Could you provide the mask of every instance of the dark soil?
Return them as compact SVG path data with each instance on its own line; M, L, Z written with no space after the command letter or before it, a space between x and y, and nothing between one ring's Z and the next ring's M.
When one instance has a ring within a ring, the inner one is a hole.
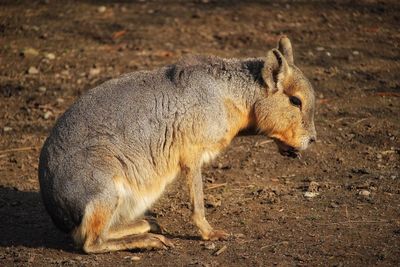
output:
M396 1L224 1L17 1L2 1L0 7L0 266L121 266L126 265L153 266L295 266L400 266L400 100L400 65L399 34L400 4ZM195 227L190 223L187 193L183 182L178 179L152 210L177 247L164 251L142 251L120 252L97 255L86 255L74 247L70 239L55 228L42 206L37 177L37 165L40 148L56 119L82 93L107 79L139 69L151 69L174 62L186 54L211 54L226 57L246 57L265 56L283 32L292 39L297 64L311 80L317 92L316 124L319 140L299 159L282 157L267 137L246 135L236 138L228 150L204 170L208 219L215 227L233 233L229 241L203 242L198 239ZM228 247L220 255L214 253L224 246Z

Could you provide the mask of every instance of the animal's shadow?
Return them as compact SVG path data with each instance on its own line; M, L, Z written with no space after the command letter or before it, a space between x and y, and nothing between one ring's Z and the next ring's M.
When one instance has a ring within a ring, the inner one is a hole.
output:
M57 230L46 212L42 203L40 193L36 192L27 192L19 191L13 188L4 187L0 186L0 247L22 246L35 248L46 247L46 248L61 249L67 251L75 251L72 241L69 236Z

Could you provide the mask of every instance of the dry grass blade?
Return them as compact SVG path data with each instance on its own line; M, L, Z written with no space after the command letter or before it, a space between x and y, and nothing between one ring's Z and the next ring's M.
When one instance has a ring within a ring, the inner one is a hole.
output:
M221 183L219 184L214 184L207 187L206 190L215 189L216 188L223 187L227 185L227 183Z
M34 150L40 148L37 146L31 146L29 147L25 147L15 148L3 150L0 151L0 155L3 154L14 152L19 152L23 151Z

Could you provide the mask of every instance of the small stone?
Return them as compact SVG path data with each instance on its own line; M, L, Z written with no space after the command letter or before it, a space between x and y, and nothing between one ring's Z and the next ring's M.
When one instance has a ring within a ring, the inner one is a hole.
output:
M357 193L361 196L367 197L370 196L371 192L367 190L362 190Z
M134 261L139 261L141 258L138 256L126 256L123 258L129 260Z
M29 68L27 72L29 74L35 75L39 73L39 71L36 67L33 66L29 67Z
M46 120L50 118L52 116L52 112L51 111L47 111L43 114L43 118Z
M212 243L206 242L204 245L204 247L208 250L214 250L216 247L215 243L211 242Z
M339 206L337 203L333 202L331 202L330 206L333 208L338 208Z
M100 13L104 13L107 9L105 6L101 6L97 8L97 11Z
M56 57L54 53L47 53L46 52L45 57L50 60L54 60Z
M351 53L355 56L358 56L360 54L359 51L356 50Z
M236 238L244 238L245 236L245 235L241 233L236 233L238 234L234 234L232 235Z
M32 48L26 48L21 51L21 55L25 57L25 58L34 57L38 56L39 54L39 53L36 49Z
M326 52L326 56L331 57L331 53L330 52Z
M47 88L43 86L40 86L38 89L38 91L42 93L46 92Z
M61 104L65 102L63 98L57 98L56 100L57 104Z
M13 130L13 128L8 126L4 126L6 127L3 127L3 131L5 132L9 132Z
M96 76L100 74L101 70L102 69L94 67L90 69L89 72L89 76Z
M323 47L316 47L316 51L319 51L320 52L325 50L325 48Z
M138 256L131 256L131 260L134 261L138 261L142 259Z
M65 77L69 77L70 75L70 73L68 69L64 70L62 70L60 74Z
M319 193L315 192L308 192L308 191L304 193L304 197L309 198L313 198L319 195Z

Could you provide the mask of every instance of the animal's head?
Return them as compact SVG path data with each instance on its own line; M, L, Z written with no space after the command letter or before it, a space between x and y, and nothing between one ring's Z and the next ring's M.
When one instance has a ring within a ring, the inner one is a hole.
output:
M293 157L298 156L298 151L306 149L308 145L316 140L316 133L314 123L315 100L314 91L309 81L303 74L294 64L292 47L290 40L286 37L282 37L279 41L277 49L273 49L268 52L262 72L262 76L265 84L265 88L263 96L256 102L255 109L256 124L259 129L275 140L279 148L281 154Z

